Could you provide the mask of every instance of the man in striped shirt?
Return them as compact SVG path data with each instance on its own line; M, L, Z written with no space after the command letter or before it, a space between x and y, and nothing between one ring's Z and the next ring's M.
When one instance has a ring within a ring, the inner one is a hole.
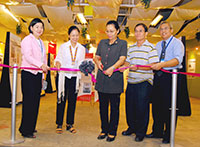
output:
M148 33L148 29L146 25L142 23L140 23L136 25L134 29L137 42L133 45L129 47L128 54L126 61L124 66L132 66L129 70L128 80L128 84L126 92L126 116L127 120L128 128L127 130L122 132L122 135L126 136L130 135L134 132L136 134L135 141L139 142L143 140L146 133L149 120L149 96L152 89L153 79L153 71L151 70L151 66L155 63L159 62L159 60L157 52L153 44L149 43L146 39ZM150 67L139 67L136 65L146 65ZM122 69L121 72L123 71Z

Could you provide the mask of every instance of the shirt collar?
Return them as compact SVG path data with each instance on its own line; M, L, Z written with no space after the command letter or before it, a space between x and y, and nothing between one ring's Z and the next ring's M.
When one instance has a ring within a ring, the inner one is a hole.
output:
M70 47L71 46L73 48L71 44L71 41L69 40L68 42ZM75 47L75 48L78 47L79 44L78 41Z
M167 45L168 43L173 36L171 35L166 41L165 39L166 43ZM164 41L164 40L163 39L163 41Z
M141 46L146 45L150 44L149 43L147 39L146 39ZM136 45L137 47L137 42L133 45Z
M117 38L113 44L111 44L111 45L118 44L118 43L120 39L117 37ZM109 43L109 39L107 39L106 42L106 44L110 45Z

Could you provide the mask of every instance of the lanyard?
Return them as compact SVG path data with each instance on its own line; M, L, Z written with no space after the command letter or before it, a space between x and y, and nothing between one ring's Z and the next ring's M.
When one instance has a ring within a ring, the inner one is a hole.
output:
M71 59L73 66L75 63L77 52L78 48L77 46L75 52L74 57L72 53L72 48L70 44L69 50L70 48Z
M162 43L162 49L160 59L161 62L164 62L165 54L165 52L166 50L173 38L173 36L172 36L169 41L165 47L164 49L164 40Z
M42 43L42 42L39 38L39 43L41 50L42 55L41 60L43 63L44 61L44 51Z
M165 51L172 40L173 38L173 36L172 36L166 46L165 49ZM162 47L164 43L162 41Z
M41 40L39 38L40 46L42 54L43 56L43 48Z

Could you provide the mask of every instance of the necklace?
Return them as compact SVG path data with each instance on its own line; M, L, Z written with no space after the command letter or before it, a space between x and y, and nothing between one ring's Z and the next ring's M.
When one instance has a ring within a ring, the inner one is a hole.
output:
M70 48L69 46L71 57L72 65L75 65L75 62L78 48L77 46L75 52L74 57L72 53L72 48L70 44Z

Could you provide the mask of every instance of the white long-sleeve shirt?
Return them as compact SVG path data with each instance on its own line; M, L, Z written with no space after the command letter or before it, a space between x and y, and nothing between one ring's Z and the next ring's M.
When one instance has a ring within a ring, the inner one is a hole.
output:
M58 53L56 57L55 62L58 61L61 63L61 68L69 68L78 69L80 64L81 64L81 63L85 58L85 47L83 46L79 43L76 44L75 48L73 48L70 41L69 41L65 43L60 46ZM71 78L72 77L77 77L77 72L65 72L65 76L69 78L70 80ZM76 49L77 47L77 52L74 66L72 63L72 62L70 50L70 46L71 46L73 58L74 58Z
M58 61L61 63L61 68L69 68L78 69L81 63L85 58L85 47L83 46L79 43L76 44L75 48L73 48L70 41L68 41L60 46L58 53L56 57L55 62ZM58 103L59 103L64 100L63 99L62 95L64 94L64 89L65 81L64 77L66 77L70 79L73 77L77 77L76 80L76 92L78 92L79 86L79 81L81 77L81 73L79 72L73 72L69 71L65 72L61 71L59 72L58 87ZM72 58L75 59L74 64L73 63ZM75 53L77 49L76 57L75 58ZM71 50L70 52L70 48L71 46Z

